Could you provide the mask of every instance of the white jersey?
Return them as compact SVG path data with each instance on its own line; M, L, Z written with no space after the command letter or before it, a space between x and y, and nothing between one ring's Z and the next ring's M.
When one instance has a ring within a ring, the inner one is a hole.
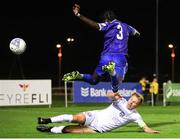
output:
M104 132L109 131L116 128L120 127L129 123L129 122L133 122L137 123L140 127L144 126L144 123L140 115L136 110L136 109L131 110L127 109L127 100L123 98L117 101L113 101L113 102L110 106L106 108L101 110L97 110L85 112L84 113L86 116L86 120L85 125L90 127L100 132Z

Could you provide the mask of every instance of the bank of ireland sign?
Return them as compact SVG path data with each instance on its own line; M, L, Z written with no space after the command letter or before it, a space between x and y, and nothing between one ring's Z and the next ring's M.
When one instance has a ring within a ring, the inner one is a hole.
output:
M80 81L74 81L73 84L73 102L76 103L97 103L112 102L106 96L106 95L108 92L112 92L111 87L111 86L110 82L101 82L96 85L91 85L88 83ZM122 83L118 92L119 93L124 97L128 99L131 95L133 92L137 92L142 93L141 86L139 83Z

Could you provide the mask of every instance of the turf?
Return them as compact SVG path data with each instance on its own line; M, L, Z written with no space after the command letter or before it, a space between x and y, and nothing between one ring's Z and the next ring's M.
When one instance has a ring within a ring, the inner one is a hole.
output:
M145 121L149 126L161 132L160 134L149 134L145 133L139 128L138 128L136 124L130 124L107 133L87 134L58 134L44 133L36 131L37 121L37 117L41 116L44 117L53 116L61 114L70 113L74 114L82 111L98 109L104 108L109 104L69 104L67 109L64 107L64 103L60 100L55 99L57 100L53 100L53 104L51 108L48 108L48 106L32 106L20 107L22 106L14 107L0 107L0 138L180 138L180 131L179 133L180 125L180 106L169 106L165 107L161 106L153 106L155 107L144 105L140 106L138 109ZM53 125L63 125L61 124L50 124ZM67 125L68 123L63 124Z

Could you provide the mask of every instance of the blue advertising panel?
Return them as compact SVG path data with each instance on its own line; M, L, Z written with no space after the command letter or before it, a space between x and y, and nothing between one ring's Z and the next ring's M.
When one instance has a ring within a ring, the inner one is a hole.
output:
M74 81L73 84L73 102L76 103L106 103L104 102L110 103L111 101L110 99L106 97L107 92L112 92L111 87L111 83L109 82L101 82L96 85L92 85L88 83L81 81ZM137 92L142 94L141 84L134 82L131 83L122 83L118 92L119 92L124 98L129 99L129 98L133 92Z

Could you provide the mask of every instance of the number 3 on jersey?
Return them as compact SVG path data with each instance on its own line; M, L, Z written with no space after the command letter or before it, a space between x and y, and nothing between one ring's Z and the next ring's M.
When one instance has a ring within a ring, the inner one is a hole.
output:
M122 26L119 24L118 23L117 28L119 31L117 35L116 34L117 39L122 40L123 38L123 33Z

